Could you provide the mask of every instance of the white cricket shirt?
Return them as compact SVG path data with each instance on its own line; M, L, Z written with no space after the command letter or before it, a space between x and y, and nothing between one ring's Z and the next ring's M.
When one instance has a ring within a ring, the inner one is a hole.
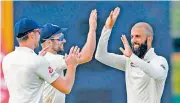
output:
M61 92L55 88L50 85L49 83L45 82L45 86L43 92L43 97L44 103L65 103L65 94ZM53 54L49 52L47 52L44 56L47 61L49 62L51 67L62 77L64 77L63 69L64 71L67 68L66 65L65 61L64 56L57 54Z
M15 50L4 57L2 65L5 79L6 84L10 94L9 103L43 103L42 95L44 87L44 81L46 81L49 83L51 83L56 80L59 76L49 65L48 61L45 60L44 57L38 56L37 53L36 55L32 49L25 47L16 47Z
M101 37L100 37L95 57L97 60L107 65L120 70L125 71L125 77L127 93L127 102L130 103L160 103L160 102L164 87L166 78L168 73L168 64L165 58L161 56L159 56L155 53L153 48L152 48L146 53L144 58L142 59L141 59L134 54L129 58L124 56L125 55L120 55L112 53L108 53L107 49L108 45L108 41L111 33L111 29L108 29L104 27L102 31Z

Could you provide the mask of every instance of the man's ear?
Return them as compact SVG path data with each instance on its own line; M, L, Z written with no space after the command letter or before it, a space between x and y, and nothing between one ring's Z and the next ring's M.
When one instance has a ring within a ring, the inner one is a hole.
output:
M27 34L29 39L33 39L34 38L34 34L30 32L30 33Z
M152 36L148 36L147 41L147 43L150 47L152 45L153 37Z
M52 41L51 40L47 40L48 44L51 45L52 45Z
M148 42L151 42L152 44L153 38L152 36L148 36Z

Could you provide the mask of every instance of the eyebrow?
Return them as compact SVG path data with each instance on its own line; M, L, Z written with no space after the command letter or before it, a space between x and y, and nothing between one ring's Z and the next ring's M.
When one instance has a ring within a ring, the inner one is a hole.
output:
M139 34L131 34L131 36L136 35L141 35Z

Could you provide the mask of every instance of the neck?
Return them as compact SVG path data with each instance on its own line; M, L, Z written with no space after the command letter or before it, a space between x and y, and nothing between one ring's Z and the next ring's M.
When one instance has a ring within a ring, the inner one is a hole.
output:
M20 44L19 42L19 47L27 47L33 50L36 48L31 44L27 42L21 42Z
M48 51L46 52L49 52L53 54L57 54L57 53L54 49L50 48L46 50Z
M153 48L151 47L153 46L148 46L147 51L149 51L149 49ZM147 52L146 51L146 53L147 53Z

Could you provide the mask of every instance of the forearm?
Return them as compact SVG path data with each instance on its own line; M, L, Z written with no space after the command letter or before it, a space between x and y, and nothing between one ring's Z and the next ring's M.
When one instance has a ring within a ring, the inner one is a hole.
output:
M117 69L122 70L124 71L125 69L126 58L125 56L112 53L108 53L107 48L108 50L108 41L110 36L111 30L112 29L107 29L105 26L102 31L101 37L100 37L96 52L95 57L97 60L109 66L113 67Z
M83 48L82 47L82 51L79 53L81 54L79 63L82 64L83 63L90 62L88 61L92 60L93 55L95 50L96 44L96 31L92 29L90 29L88 35L87 40Z
M141 59L134 54L132 54L130 58L133 63L137 66L149 76L155 79L162 80L160 79L165 79L167 75L168 69L167 63L164 62L164 59L163 61L163 63L161 59L157 59L148 63L145 61Z
M73 86L75 78L75 73L76 69L73 67L68 66L67 68L68 68L66 75L64 78L60 76L53 82L51 84L52 86L61 92L65 94L69 94Z
M102 31L101 36L99 39L99 40L96 52L96 57L101 57L108 53L107 51L108 45L108 41L111 33L111 29L107 29L105 26Z
M76 68L72 66L67 66L67 72L64 79L65 83L63 84L65 84L64 87L66 88L67 94L70 93L70 92L72 88L74 83L75 77Z

